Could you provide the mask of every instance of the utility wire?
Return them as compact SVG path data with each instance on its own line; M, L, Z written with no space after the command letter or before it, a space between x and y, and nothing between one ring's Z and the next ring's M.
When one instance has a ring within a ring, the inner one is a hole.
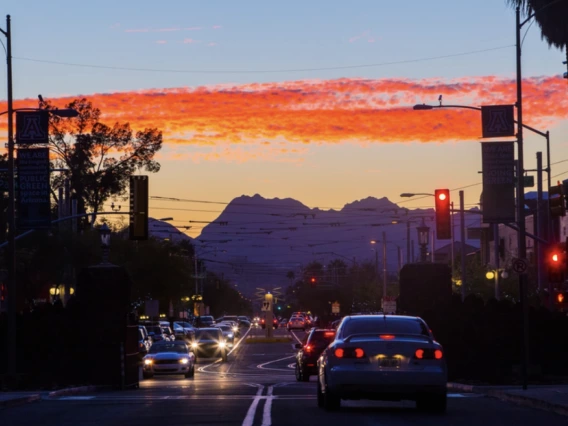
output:
M23 57L12 57L15 59L22 61L79 67L144 72L175 73L189 73L224 74L281 73L317 71L354 69L378 67L393 65L413 63L464 56L505 49L513 47L515 45L507 45L492 48L463 52L459 53L405 60L367 64L311 68L290 69L268 70L221 70L217 69L209 70L204 69L200 70L182 70L166 69L148 68L126 67L75 63Z

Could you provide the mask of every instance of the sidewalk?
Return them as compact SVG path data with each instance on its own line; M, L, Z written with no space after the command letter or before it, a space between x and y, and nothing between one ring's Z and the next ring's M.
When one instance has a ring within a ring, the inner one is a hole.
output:
M484 394L488 396L493 397L527 407L553 412L564 416L568 416L568 385L529 385L528 389L524 390L518 386L474 386L455 383L448 383L448 390Z
M79 387L64 388L54 391L40 391L18 392L0 392L0 409L29 403L39 401L43 399L63 396L80 394L81 393L93 392L101 389L103 387L97 386L83 386Z

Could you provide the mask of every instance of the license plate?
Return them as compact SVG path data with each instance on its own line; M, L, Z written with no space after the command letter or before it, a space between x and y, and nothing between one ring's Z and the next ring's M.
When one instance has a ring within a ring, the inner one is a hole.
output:
M401 363L400 364L400 359L392 357L387 357L389 358L383 358L379 359L379 367L388 368L396 368L400 367Z

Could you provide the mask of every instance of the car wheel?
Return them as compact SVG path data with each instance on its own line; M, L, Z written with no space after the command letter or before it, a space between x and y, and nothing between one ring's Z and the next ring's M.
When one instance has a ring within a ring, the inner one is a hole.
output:
M318 407L323 408L324 406L324 396L322 392L321 385L319 378L318 376L317 385L317 403Z
M324 407L326 411L335 411L339 409L341 404L341 402L340 397L331 392L327 387L327 382L326 384L326 391L323 395L323 407Z
M440 414L445 413L447 408L447 397L446 393L441 393L437 394L428 394L422 395L418 397L416 402L417 408L421 411Z
M153 374L151 373L143 372L143 378L145 379L149 379L153 378Z

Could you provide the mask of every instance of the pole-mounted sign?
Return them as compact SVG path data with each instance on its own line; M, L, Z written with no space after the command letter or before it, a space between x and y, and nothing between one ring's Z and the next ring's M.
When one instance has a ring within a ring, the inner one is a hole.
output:
M481 106L482 118L482 137L487 138L504 137L515 136L514 105L493 105L489 106Z
M50 176L49 148L31 148L29 149L19 149L17 153L18 179L17 209L18 229L51 229Z
M49 118L48 111L42 110L38 110L36 111L20 111L16 112L16 135L15 142L20 145L41 144L45 144L49 142L48 131Z
M482 172L483 190L482 194L483 212L483 223L507 223L515 221L515 209L514 142L485 142L481 144L482 146Z

